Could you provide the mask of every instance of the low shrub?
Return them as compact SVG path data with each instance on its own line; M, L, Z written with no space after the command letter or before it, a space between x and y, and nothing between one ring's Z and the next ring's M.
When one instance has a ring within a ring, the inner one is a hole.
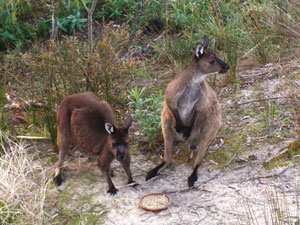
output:
M161 118L160 120L161 115L163 96L161 90L145 98L145 88L137 88L137 87L129 91L130 100L128 105L132 107L134 110L133 118L137 118L137 124L141 129L141 131L144 137L144 141L149 149L154 149L157 145L161 143L162 139L161 128Z

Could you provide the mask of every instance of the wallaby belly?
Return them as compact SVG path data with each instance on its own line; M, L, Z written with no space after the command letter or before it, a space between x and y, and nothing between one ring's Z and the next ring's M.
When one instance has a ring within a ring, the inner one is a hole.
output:
M190 85L185 88L186 89L182 92L181 96L179 96L177 104L177 108L179 116L184 126L189 127L193 125L193 120L197 109L196 108L197 104L202 97L203 95L201 88L201 86Z

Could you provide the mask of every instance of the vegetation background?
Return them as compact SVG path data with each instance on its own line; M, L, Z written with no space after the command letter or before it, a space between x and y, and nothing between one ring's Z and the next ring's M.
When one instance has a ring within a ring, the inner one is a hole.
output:
M133 146L133 152L142 149L157 154L161 152L163 146L160 121L160 115L163 93L168 83L180 69L186 66L189 61L196 43L201 42L203 35L208 35L210 39L210 48L219 54L231 67L229 74L212 77L209 82L222 96L237 101L239 90L254 84L238 73L254 66L266 68L279 64L287 64L297 57L300 51L300 0L219 0L215 1L201 0L81 0L40 1L26 0L0 0L0 125L2 141L1 157L7 155L7 146L11 136L49 137L55 150L56 146L56 121L55 114L58 106L64 96L85 91L87 88L111 104L118 119L124 118L130 113L135 119ZM285 120L300 137L299 92L289 96L292 102L284 107L269 99L251 112L247 112L247 116L259 116L265 122L254 128L257 136L268 133L272 138L277 131L271 124L288 110L293 116ZM221 132L231 149L221 154L211 154L211 158L222 165L235 154L241 150L238 146L248 138L229 126L225 126ZM0 224L12 224L29 217L31 213L20 213L20 202L14 203L10 200L0 199ZM293 72L286 73L292 84L286 88L299 90L299 65L291 65ZM93 21L93 37L91 46L88 30L88 8L92 7L93 2L96 3L92 17ZM300 151L299 140L292 143L293 155ZM280 142L288 133L284 130L278 134L279 140L269 139L273 142ZM57 18L57 34L53 34L53 15ZM43 179L43 185L49 184Z

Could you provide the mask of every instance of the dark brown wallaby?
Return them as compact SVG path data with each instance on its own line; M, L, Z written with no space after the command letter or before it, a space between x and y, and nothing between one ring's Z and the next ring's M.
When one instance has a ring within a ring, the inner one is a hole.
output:
M218 72L223 74L229 70L229 65L217 57L216 54L207 49L209 41L205 35L201 46L199 43L196 47L195 55L187 68L179 73L169 84L165 93L162 113L161 117L162 123L162 129L164 140L164 159L162 163L147 173L146 181L157 175L160 170L168 165L172 162L172 155L173 143L176 138L177 134L181 134L192 152L196 150L197 154L195 158L193 173L188 177L188 184L191 188L197 180L197 171L200 165L210 143L216 135L221 125L221 108L215 92L208 84L205 79L209 74Z
M121 162L127 174L128 179L128 183L133 183L133 181L130 169L130 152L128 148L128 144L129 140L128 131L132 121L130 117L121 128L116 127L112 110L109 104L104 101L99 101L93 93L89 92L84 92L84 93L68 96L64 98L59 107L57 114L57 142L59 149L59 160L56 166L54 182L58 187L62 182L62 169L65 155L66 155L72 143L76 144L82 151L99 155L98 161L98 165L101 171L105 174L109 188L108 193L112 194L116 194L118 191L112 182L111 177L111 170L110 165L113 159L116 159Z

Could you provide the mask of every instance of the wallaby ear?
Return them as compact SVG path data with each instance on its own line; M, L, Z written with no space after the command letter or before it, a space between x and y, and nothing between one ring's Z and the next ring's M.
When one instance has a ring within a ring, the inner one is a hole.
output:
M203 45L199 44L196 45L195 55L198 60L201 56L202 56L204 52L204 48Z
M204 53L204 50L208 48L209 40L207 36L205 35L204 34L202 46L201 44L197 44L196 47L195 55L198 60Z
M130 115L125 122L123 128L128 131L128 130L132 123L132 119Z
M204 49L207 49L208 48L209 40L207 36L205 35L204 34L203 40L203 44L202 45Z
M109 122L105 122L105 128L108 133L111 134L115 132L114 126L110 123Z

